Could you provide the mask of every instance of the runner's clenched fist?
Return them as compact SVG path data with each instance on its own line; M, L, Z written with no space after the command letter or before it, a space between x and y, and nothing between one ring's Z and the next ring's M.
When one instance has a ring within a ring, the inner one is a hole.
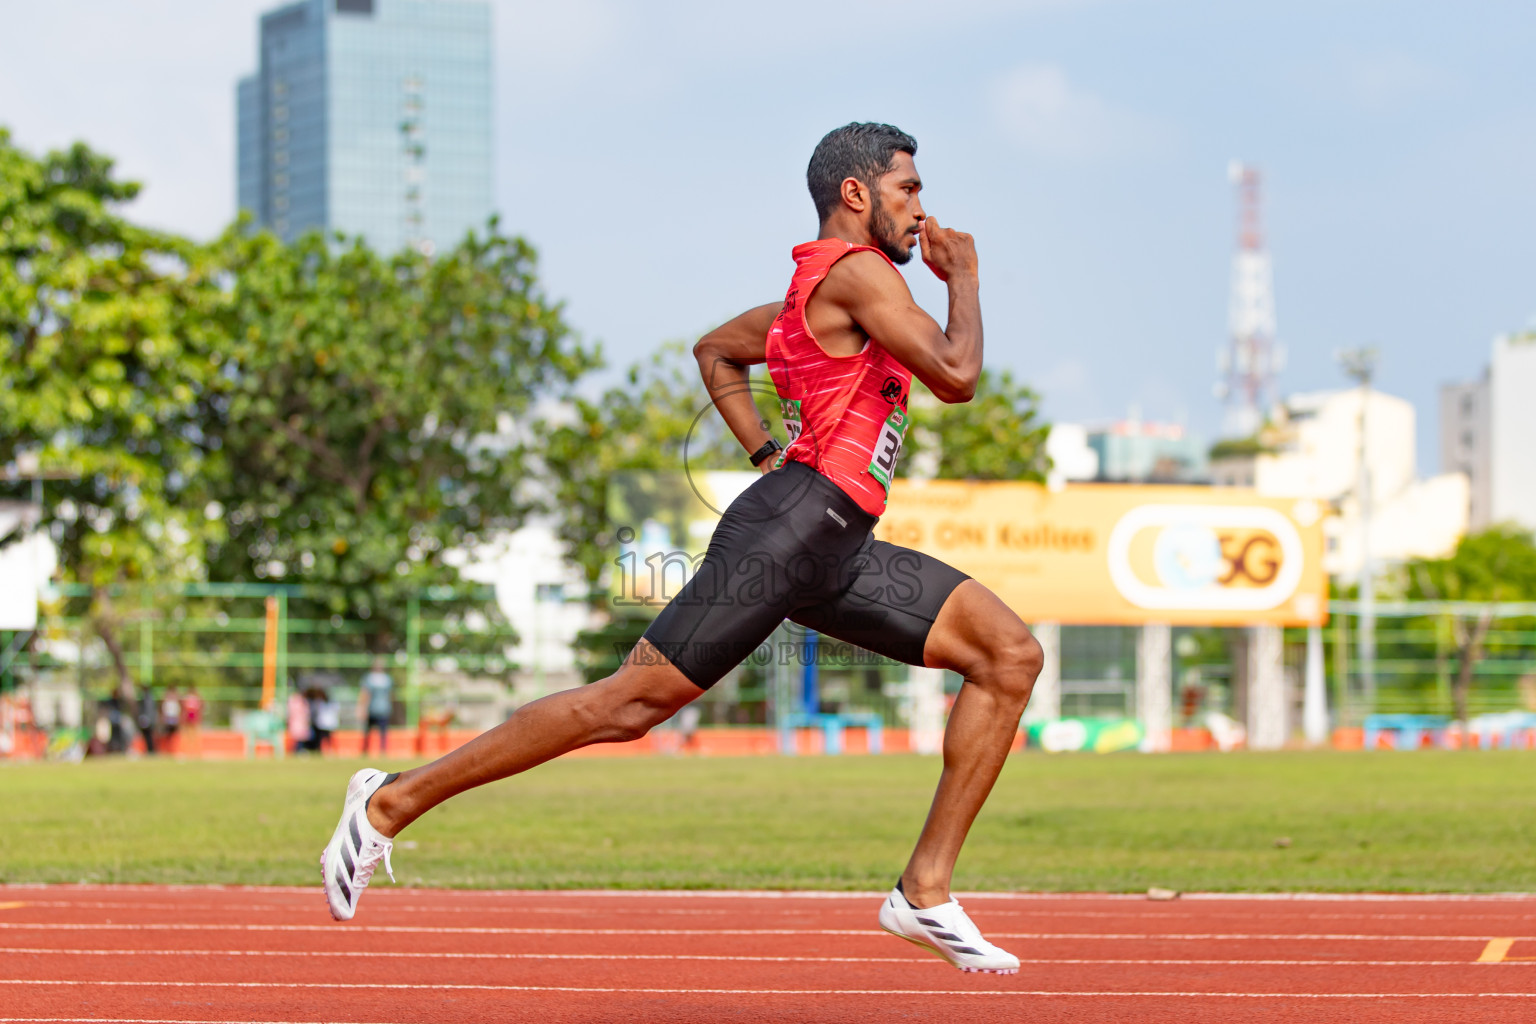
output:
M933 216L929 216L921 222L920 245L923 260L939 279L947 282L951 275L978 275L978 263L973 236L965 232L942 228Z

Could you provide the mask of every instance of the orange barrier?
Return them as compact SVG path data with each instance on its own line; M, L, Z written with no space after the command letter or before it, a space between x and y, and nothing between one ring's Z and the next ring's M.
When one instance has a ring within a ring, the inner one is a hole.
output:
M1334 730L1331 739L1331 745L1338 750L1364 750L1364 729L1360 727L1342 727Z
M1454 723L1445 729L1443 743L1437 748L1452 750L1490 748L1501 745L1497 737L1489 737L1489 742L1485 744L1484 738L1475 732L1465 732ZM1356 751L1365 749L1365 729L1357 727L1334 729L1331 745L1334 749ZM1516 732L1511 738L1510 749L1536 750L1536 729L1524 729ZM1383 731L1376 739L1375 750L1389 750L1410 749L1399 746L1398 739L1391 731ZM1416 749L1437 749L1435 738L1427 733L1419 738Z
M30 703L26 698L9 695L0 696L0 759L28 760L44 756L47 747L48 735L36 727Z
M776 731L762 727L699 728L687 749L682 749L679 735L671 729L659 729L638 740L624 743L597 744L571 752L567 757L602 758L665 755L700 756L749 756L779 753ZM386 755L389 759L410 760L435 757L466 744L480 734L476 731L441 727L434 721L428 729L409 730L401 727L390 731ZM236 760L245 758L245 739L241 733L230 730L202 729L201 742L202 760ZM362 733L357 730L339 730L332 734L328 757L357 758L362 756ZM882 733L885 753L906 753L912 751L908 729L887 729ZM796 749L800 754L821 755L823 738L820 729L797 730ZM845 732L844 747L847 754L868 754L868 734L863 728L850 728ZM263 760L273 755L269 743L258 744L256 757ZM172 747L162 748L161 753L179 757L186 755ZM134 738L133 752L143 753L142 739ZM1023 748L1020 739L1015 739L1014 750ZM370 745L376 753L377 742Z
M686 749L674 729L659 729L640 739L626 743L598 744L571 752L567 757L598 758L649 756L753 756L779 753L777 732L764 727L707 727L697 730ZM465 744L480 734L474 730L454 729L434 719L412 731L403 727L391 729L386 756L390 759L412 761L434 758ZM191 760L242 760L246 754L243 734L230 730L202 729L200 739L201 757L182 734L160 744L159 755ZM1172 729L1169 749L1173 752L1201 752L1217 749L1210 732L1204 728ZM10 759L38 759L44 755L47 739L42 731L17 729ZM334 732L327 756L355 759L362 756L362 734L355 729ZM822 756L824 737L819 728L795 730L796 754ZM913 752L909 729L889 727L883 731L883 752L897 754ZM1336 750L1363 750L1364 729L1343 727L1333 731L1330 744ZM864 728L850 727L844 733L844 753L859 755L868 754L868 734ZM1463 736L1453 730L1446 744L1453 749L1478 747L1480 739L1474 734ZM1536 749L1536 730L1524 730L1515 739L1516 748ZM255 756L263 760L274 755L269 743L260 743ZM1025 750L1024 733L1016 734L1011 751ZM142 739L134 738L133 752L143 754Z
M29 727L16 729L11 735L10 748L0 755L0 759L21 760L30 760L39 759L45 756L49 736L43 731Z
M1216 745L1213 737L1210 731L1204 728L1176 728L1171 731L1169 752L1189 752L1204 751L1214 749Z
M437 747L439 753L446 752L449 748L450 726L454 717L451 712L423 713L419 719L416 740L416 753L424 755L428 752L429 742L429 731L435 731L438 740Z

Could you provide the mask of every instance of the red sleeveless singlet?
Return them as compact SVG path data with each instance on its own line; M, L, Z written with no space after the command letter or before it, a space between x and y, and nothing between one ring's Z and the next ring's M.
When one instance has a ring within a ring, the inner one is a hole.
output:
M833 481L871 515L882 514L908 423L907 408L912 373L871 336L861 353L845 357L829 356L812 334L803 314L811 295L837 260L852 252L880 250L835 239L826 239L798 245L793 250L796 267L785 301L767 336L766 361L776 388L791 443L778 462L799 460Z

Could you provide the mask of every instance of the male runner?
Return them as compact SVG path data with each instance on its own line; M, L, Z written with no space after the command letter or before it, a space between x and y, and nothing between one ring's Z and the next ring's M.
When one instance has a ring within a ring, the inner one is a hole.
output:
M925 554L874 540L871 531L883 509L905 426L910 380L914 374L946 403L970 400L983 363L977 260L971 236L942 228L922 210L913 138L886 124L851 124L827 134L812 155L807 179L820 220L819 238L794 248L796 267L785 301L752 309L703 337L694 350L713 402L763 475L726 510L695 577L660 614L614 676L530 703L498 727L428 765L395 776L365 768L349 784L342 817L320 863L332 916L349 920L379 861L389 869L393 837L426 811L459 792L522 772L585 744L634 740L696 698L766 639L785 618L904 662L950 669L965 677L945 731L942 778L916 848L878 916L880 926L967 971L1017 972L1019 959L986 941L948 890L965 835L1001 770L1042 662L1042 650L1019 617L982 585ZM918 244L926 264L949 288L949 319L946 331L916 305L895 265L907 263ZM783 451L757 412L748 387L749 366L766 362L781 401L792 444Z

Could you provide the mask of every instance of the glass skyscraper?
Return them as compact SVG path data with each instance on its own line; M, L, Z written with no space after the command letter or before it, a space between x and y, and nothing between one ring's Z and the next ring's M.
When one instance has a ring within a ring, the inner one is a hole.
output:
M481 228L492 211L491 30L489 6L472 0L300 0L261 15L259 70L237 86L237 181L239 206L287 241L314 227L364 235L372 247L387 254L407 245L429 252L454 246L470 228Z

